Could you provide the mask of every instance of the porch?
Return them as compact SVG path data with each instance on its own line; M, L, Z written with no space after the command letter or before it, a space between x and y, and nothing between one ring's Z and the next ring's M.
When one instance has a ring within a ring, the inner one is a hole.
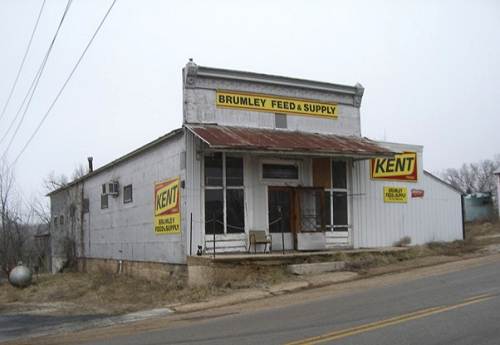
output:
M339 136L268 129L243 128L208 125L190 125L186 128L193 134L195 154L200 163L200 170L195 175L199 183L200 196L194 209L194 221L202 225L200 231L194 234L200 254L244 253L248 251L264 251L266 245L250 243L251 233L256 231L269 236L271 251L282 253L286 251L321 251L337 248L348 248L352 246L352 191L353 161L379 156L390 156L394 153L364 138Z

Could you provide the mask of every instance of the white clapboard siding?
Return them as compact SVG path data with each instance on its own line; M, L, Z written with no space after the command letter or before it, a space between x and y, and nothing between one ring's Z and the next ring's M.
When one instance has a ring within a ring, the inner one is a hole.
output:
M328 249L338 247L343 247L348 246L350 245L349 240L349 233L346 231L327 231L326 233L325 231L326 244L326 248Z
M215 236L215 249L216 253L235 252L243 252L247 250L247 234L221 234ZM214 246L214 242L213 235L205 235L205 252L209 253L213 252Z

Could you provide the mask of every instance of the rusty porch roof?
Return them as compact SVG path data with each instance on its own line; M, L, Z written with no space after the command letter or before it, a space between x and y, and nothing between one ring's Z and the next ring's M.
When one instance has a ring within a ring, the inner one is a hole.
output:
M192 125L185 125L191 132L207 144L210 149L225 150L255 151L270 152L285 152L293 154L309 154L332 155L361 158L369 158L377 156L392 156L395 152L381 146L375 142L366 138L351 136L344 136L284 130L238 127L212 125Z

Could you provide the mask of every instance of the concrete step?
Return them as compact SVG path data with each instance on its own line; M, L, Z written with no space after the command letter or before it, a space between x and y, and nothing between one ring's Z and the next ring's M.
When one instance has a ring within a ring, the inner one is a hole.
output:
M314 263L296 264L292 264L287 266L287 271L293 274L300 275L320 274L321 273L337 271L343 270L345 267L345 261L332 261L330 262Z

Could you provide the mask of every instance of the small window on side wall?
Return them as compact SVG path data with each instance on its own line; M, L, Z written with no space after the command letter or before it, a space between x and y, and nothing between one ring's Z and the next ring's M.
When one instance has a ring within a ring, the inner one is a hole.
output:
M89 200L88 198L84 198L83 201L83 213L88 213L89 211Z
M129 185L124 186L123 191L123 202L126 203L131 203L133 200L133 189L131 184Z
M108 195L106 194L102 195L101 196L101 209L107 209L108 207Z

